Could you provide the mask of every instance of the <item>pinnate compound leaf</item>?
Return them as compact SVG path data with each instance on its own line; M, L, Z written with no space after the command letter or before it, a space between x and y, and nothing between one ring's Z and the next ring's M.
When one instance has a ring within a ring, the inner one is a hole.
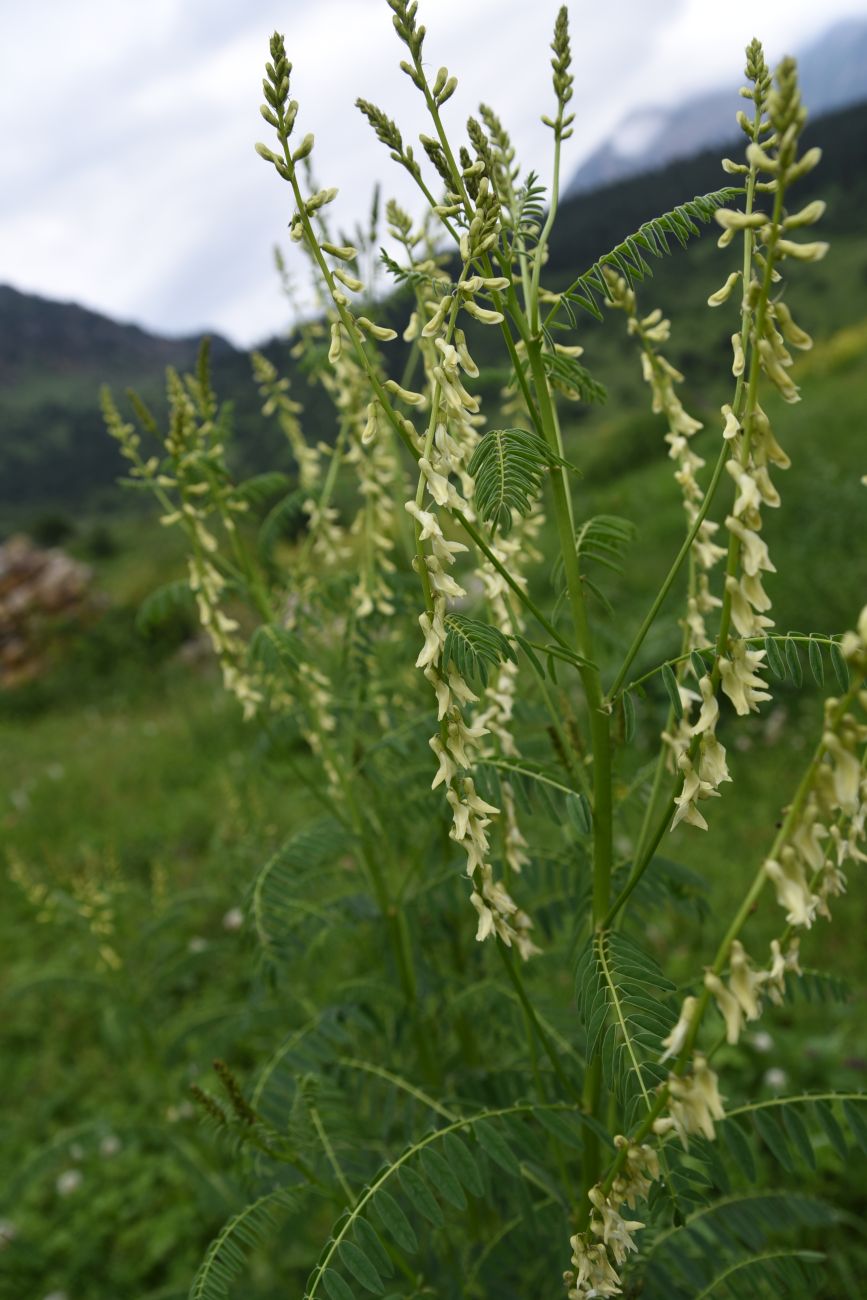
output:
M537 432L510 428L486 432L477 446L468 465L468 471L475 481L474 501L482 519L506 536L511 529L515 514L529 515L534 500L541 491L543 476L547 468L562 462Z
M451 661L465 681L478 680L483 686L487 686L489 671L507 660L516 661L515 653L509 641L498 628L478 621L461 614L450 612L445 617L446 638L442 656L442 670L446 674Z

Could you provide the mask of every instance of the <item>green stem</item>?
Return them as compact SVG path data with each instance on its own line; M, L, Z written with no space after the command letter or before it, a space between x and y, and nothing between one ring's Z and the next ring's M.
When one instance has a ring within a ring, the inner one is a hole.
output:
M624 660L606 696L606 702L611 703L620 692L629 670L659 612L691 549L696 536L710 509L730 451L728 444L724 443L714 467L714 471L702 504L650 608L632 642Z
M513 955L498 937L496 944L507 973L531 1026L550 1061L555 1075L567 1094L577 1101L581 1098L579 1092L565 1073L557 1055L538 1019L524 987L522 979L515 966Z

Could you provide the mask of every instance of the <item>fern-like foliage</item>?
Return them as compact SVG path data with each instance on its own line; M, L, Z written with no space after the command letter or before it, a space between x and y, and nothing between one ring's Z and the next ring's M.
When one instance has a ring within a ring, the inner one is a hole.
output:
M657 1234L641 1247L644 1258L636 1269L641 1273L645 1300L691 1300L697 1294L742 1295L747 1293L737 1287L756 1286L749 1294L762 1295L780 1267L776 1250L800 1230L830 1229L838 1220L836 1213L819 1198L789 1192L759 1191L724 1196L691 1212L682 1224ZM760 1264L772 1253L776 1268L763 1269ZM778 1290L772 1294L798 1294L800 1289ZM727 1277L733 1279L730 1286L725 1285Z
M488 431L479 442L468 465L468 471L475 481L475 501L482 519L491 524L492 532L498 530L505 535L510 531L515 513L525 516L529 514L534 500L540 493L545 470L562 462L537 432L510 428Z
M195 617L195 598L187 580L180 579L161 586L147 596L139 607L136 616L136 627L141 632L148 633L157 629L176 615Z
M572 401L601 404L607 400L607 391L604 385L597 381L577 359L555 352L551 340L551 349L542 353L542 364L551 386Z
M426 270L402 266L382 248L380 252L380 260L383 266L397 284L411 288L424 287L430 287L441 296L452 291L453 283L445 272Z
M352 1209L345 1212L332 1227L331 1236L307 1282L304 1300L327 1297L331 1300L345 1300L366 1292L382 1295L392 1271L391 1254L395 1249L407 1258L420 1252L419 1238L446 1226L447 1214L464 1214L472 1200L497 1203L499 1184L506 1178L525 1182L525 1201L535 1187L549 1200L551 1192L536 1168L540 1127L556 1141L578 1149L583 1145L582 1128L590 1128L610 1147L610 1138L596 1121L570 1105L517 1104L464 1116L415 1140L394 1160L382 1167L359 1194ZM345 1279L347 1273L357 1285L354 1290Z
M530 811L545 811L558 825L567 819L580 834L587 835L592 827L592 815L586 795L572 788L560 773L528 758L488 757L479 760L478 765L481 773L480 786L492 802L502 801L501 782L507 781L520 806Z
M576 533L575 545L579 561L592 561L618 573L622 572L622 560L626 550L634 539L636 531L634 524L621 517L610 515L598 515L592 517L583 524Z
M596 581L588 572L589 565L597 565L612 573L619 574L623 572L623 560L627 550L636 537L636 527L631 521L618 516L602 514L592 517L583 523L577 531L575 538L576 553L581 567L583 583L610 614L612 610L610 602ZM552 583L556 589L561 589L564 583L563 558L559 558L553 568Z
M442 657L443 672L447 672L450 661L454 663L461 676L468 680L479 680L483 686L487 685L489 671L506 660L516 660L515 652L505 635L497 628L457 613L448 613L445 617L446 637Z
M662 1040L670 1030L675 1014L664 998L676 988L663 974L656 962L631 939L619 932L602 932L594 935L580 956L576 970L576 997L587 1035L586 1055L588 1060L600 1050L604 1084L615 1096L621 1109L624 1127L630 1129L652 1105L655 1089L668 1076L665 1067L659 1064Z
M345 828L334 819L324 818L294 833L259 871L253 884L249 905L252 923L265 957L276 961L305 924L314 923L317 928L330 925L334 917L324 879L324 869L334 864L350 845L351 840ZM315 898L308 896L308 885L316 883Z
M521 246L526 247L528 242L536 238L544 223L546 187L540 181L537 173L530 171L516 196L514 216L507 210L503 212L503 224L512 230L514 240Z
M279 542L297 530L302 514L305 494L299 489L293 489L272 507L261 524L257 541L259 555L263 563L269 568L273 565L274 551Z
M599 304L610 296L605 282L604 269L609 268L624 276L631 285L653 274L645 254L660 258L670 253L669 239L673 237L681 247L685 247L690 238L701 234L700 223L705 225L711 221L714 212L732 201L741 191L730 186L702 196L698 196L647 222L613 249L604 255L566 289L547 317L546 326L550 324L560 307L564 309L573 329L577 324L575 306L600 320L604 318Z
M718 1130L721 1148L727 1151L738 1171L751 1180L755 1179L760 1158L769 1159L791 1174L802 1164L815 1169L815 1147L819 1141L830 1147L843 1162L848 1158L847 1131L862 1153L867 1154L867 1121L863 1109L867 1104L867 1093L805 1094L747 1103L730 1109Z
M633 908L649 917L662 906L666 905L677 914L694 921L704 919L708 914L707 882L699 873L684 865L657 853L635 889L632 898ZM613 879L615 893L627 883L630 865L626 865L616 872Z
M190 1288L188 1300L228 1300L231 1284L245 1271L247 1254L261 1242L269 1231L273 1230L282 1216L298 1207L298 1197L286 1189L280 1188L265 1194L228 1221L210 1246Z
M235 491L235 495L242 500L256 506L260 506L280 492L285 492L289 485L290 480L286 474L281 471L267 471L251 477L238 485Z
M270 673L279 674L287 669L296 671L304 658L303 647L298 637L290 631L275 624L262 624L252 635L248 654L251 664L260 666Z

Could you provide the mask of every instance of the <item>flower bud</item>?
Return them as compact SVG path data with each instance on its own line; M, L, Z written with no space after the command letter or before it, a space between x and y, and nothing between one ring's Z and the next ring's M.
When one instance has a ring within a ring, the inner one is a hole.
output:
M392 329L377 325L364 316L357 317L357 323L362 330L370 337L377 341L386 342L394 340L397 336L397 332Z
M793 257L797 260L806 261L818 261L823 259L827 252L829 247L827 242L818 241L801 244L785 239L780 239L777 244L777 251L784 255Z
M826 203L821 200L813 200L797 213L786 217L783 223L787 230L814 224L822 218L826 209Z
M741 274L739 271L733 271L728 277L723 286L709 297L707 301L710 307L715 307L723 304L728 300Z
M721 208L715 211L714 218L719 225L725 229L741 230L746 229L759 229L767 220L767 216L760 212L747 213L736 210Z
M314 143L314 134L308 133L303 138L297 149L293 152L292 157L293 164L308 156L312 151Z
M732 373L736 378L743 374L745 366L745 358L742 341L740 333L736 333L731 336L731 341L733 349L733 358Z

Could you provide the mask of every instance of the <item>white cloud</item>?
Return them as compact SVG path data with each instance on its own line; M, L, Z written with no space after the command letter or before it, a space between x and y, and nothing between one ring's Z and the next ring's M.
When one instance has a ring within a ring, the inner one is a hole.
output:
M0 72L0 197L0 279L49 296L71 299L174 334L210 326L246 344L283 326L287 313L271 265L272 244L285 241L291 210L287 189L253 151L252 142L269 134L257 111L268 38L275 25L286 34L301 129L316 132L315 171L322 183L340 186L335 220L347 229L366 216L374 180L407 205L414 202L411 182L396 169L353 105L359 94L373 100L397 119L410 142L426 127L420 97L397 66L402 55L384 0L131 0L36 0L7 14ZM611 0L603 6L571 5L577 124L566 173L637 104L674 102L686 93L740 78L743 46L758 21L771 54L813 35L836 16L862 9L850 0L829 0L821 10L801 0L765 0L759 20L749 0L714 6L703 0ZM421 16L430 27L425 50L433 68L443 61L461 78L448 121L459 125L485 98L510 128L523 163L547 177L550 135L538 120L550 102L549 39L557 4L530 6L522 0L421 0Z

